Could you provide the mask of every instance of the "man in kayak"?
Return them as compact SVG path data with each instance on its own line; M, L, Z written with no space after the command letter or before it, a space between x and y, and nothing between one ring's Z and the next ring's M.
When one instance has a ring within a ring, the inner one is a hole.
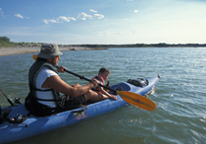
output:
M104 68L102 68L99 70L98 75L94 76L93 78L94 78L99 81L101 85L104 85L106 80L107 80L110 74L110 73L109 69L102 67ZM108 97L109 98L113 98L111 99L117 100L117 97L114 95L107 93L110 91L106 91L104 88L97 85L97 86L92 89L98 93L102 94Z
M46 44L41 46L41 50L35 63L31 67L29 71L29 85L30 91L25 101L25 105L28 110L33 114L39 116L43 116L50 115L62 111L74 108L86 103L86 101L97 102L108 98L107 96L97 93L91 90L92 88L97 86L100 83L96 79L92 79L91 82L86 85L82 86L78 84L71 86L61 79L57 72L65 72L66 68L63 66L58 67L58 69L54 68L58 65L58 63L62 54L59 50L58 46L55 44Z

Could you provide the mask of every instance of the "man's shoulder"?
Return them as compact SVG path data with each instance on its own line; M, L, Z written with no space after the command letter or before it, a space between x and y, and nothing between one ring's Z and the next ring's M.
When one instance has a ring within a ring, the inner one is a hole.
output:
M48 75L59 75L54 71L52 70L47 67L43 67L40 71L39 73L41 74L42 73L46 73Z

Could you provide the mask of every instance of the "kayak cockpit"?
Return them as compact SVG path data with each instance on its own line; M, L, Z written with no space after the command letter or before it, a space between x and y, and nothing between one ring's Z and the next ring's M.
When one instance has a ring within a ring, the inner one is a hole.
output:
M130 91L131 89L131 87L127 84L123 82L124 83L121 83L111 86L111 88L116 90L117 89L120 87L122 88L122 91Z

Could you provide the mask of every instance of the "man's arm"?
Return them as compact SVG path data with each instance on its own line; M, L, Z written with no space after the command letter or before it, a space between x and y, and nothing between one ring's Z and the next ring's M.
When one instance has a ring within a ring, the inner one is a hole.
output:
M98 85L98 81L94 79L93 78L92 82L86 85L79 87L73 87L68 84L61 79L58 75L53 75L55 76L48 77L42 85L42 88L51 88L61 93L74 97L79 96L86 93L87 92L92 88L93 88L93 87Z

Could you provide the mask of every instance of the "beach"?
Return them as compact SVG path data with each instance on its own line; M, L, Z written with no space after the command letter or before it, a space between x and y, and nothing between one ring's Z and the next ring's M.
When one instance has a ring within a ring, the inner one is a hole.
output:
M38 53L40 51L40 47L12 47L10 48L0 48L0 56L14 55L19 54L34 53ZM81 47L65 46L60 46L59 49L60 47L60 51L73 51L88 50L97 50L108 49L106 48L97 48Z

